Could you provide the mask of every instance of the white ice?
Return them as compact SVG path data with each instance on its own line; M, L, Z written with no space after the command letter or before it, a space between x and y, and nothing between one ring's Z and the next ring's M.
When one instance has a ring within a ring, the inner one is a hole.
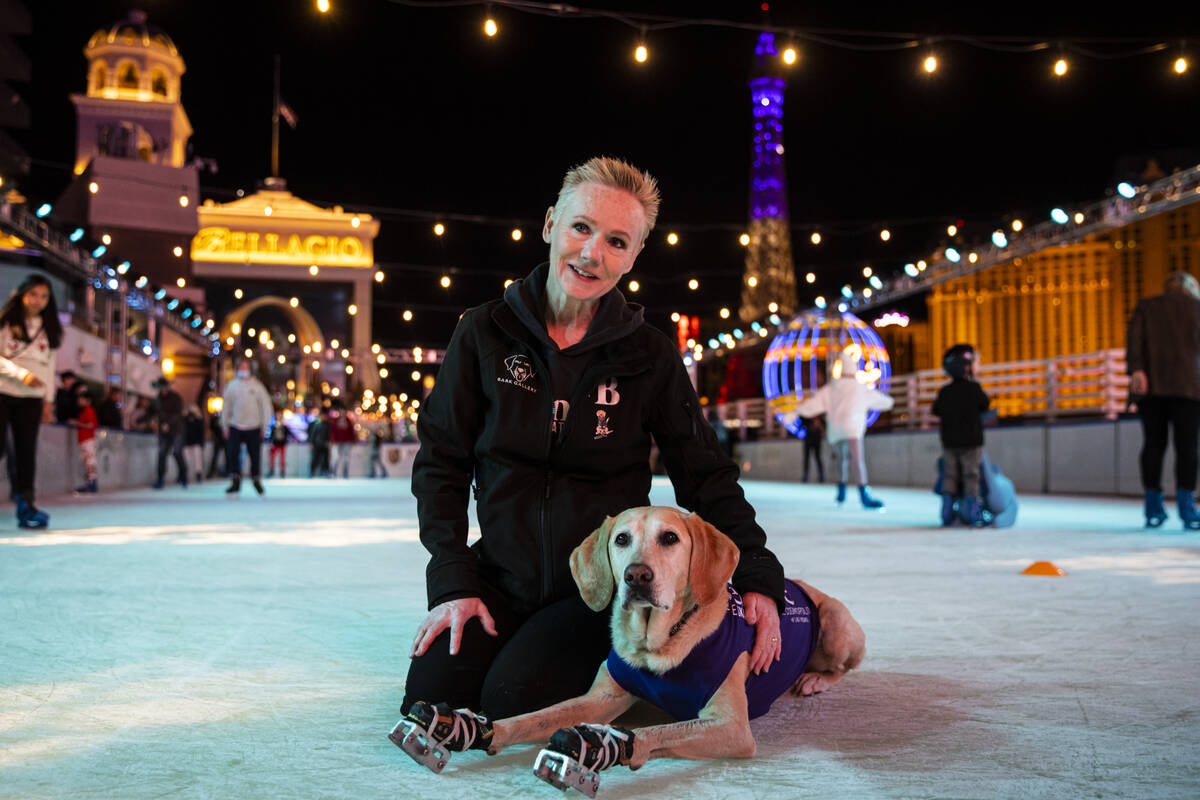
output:
M297 480L268 481L266 497L225 498L223 483L171 490L103 493L93 500L45 499L54 527L43 533L0 527L0 798L231 798L554 797L530 772L536 746L515 748L496 758L458 754L441 777L422 770L384 737L398 717L409 642L425 606L423 551L407 480ZM1142 531L1139 505L1126 499L1024 496L1016 528L1001 531L936 528L937 498L927 492L877 487L887 513L835 507L830 486L750 482L744 487L788 572L843 600L866 629L869 653L863 666L830 692L810 699L782 699L755 726L759 754L748 761L654 761L635 774L621 768L603 774L600 798L811 798L1199 797L1200 769L1200 534L1182 532L1174 518L1159 532ZM1061 578L1023 576L1021 570L1035 560L1051 560L1070 574ZM670 485L655 483L654 501L672 504Z

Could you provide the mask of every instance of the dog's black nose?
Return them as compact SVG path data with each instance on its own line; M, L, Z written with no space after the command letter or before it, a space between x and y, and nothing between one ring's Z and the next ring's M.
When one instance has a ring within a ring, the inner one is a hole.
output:
M648 566L644 564L629 564L624 571L624 579L625 583L634 588L646 586L652 583L654 576L653 570Z

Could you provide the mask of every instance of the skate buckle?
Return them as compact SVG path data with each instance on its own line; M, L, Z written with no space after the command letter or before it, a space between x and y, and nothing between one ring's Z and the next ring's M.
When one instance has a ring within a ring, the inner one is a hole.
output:
M549 749L543 749L538 754L534 767L534 775L540 779L560 790L575 789L590 798L595 798L599 787L599 777L597 773L584 767L575 760L565 754Z
M449 752L438 742L431 742L426 736L426 732L414 720L400 720L387 737L414 760L426 767L436 774L440 774L450 759Z

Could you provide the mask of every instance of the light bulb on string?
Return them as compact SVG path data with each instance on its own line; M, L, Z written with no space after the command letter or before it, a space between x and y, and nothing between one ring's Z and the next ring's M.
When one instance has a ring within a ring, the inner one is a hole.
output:
M1174 61L1173 70L1177 75L1183 75L1187 70L1189 65L1187 59L1181 56Z
M328 13L330 10L330 0L317 0L316 4L317 8L320 13Z
M646 36L647 30L643 25L639 40L634 50L634 60L639 64L644 64L648 59L649 52L646 42Z
M1058 58L1053 65L1053 71L1056 76L1061 77L1067 74L1069 68L1069 64L1065 58Z
M498 26L491 14L490 5L487 10L487 15L483 27L485 35L489 37L495 37L498 32Z
M929 54L924 60L922 66L924 70L927 74L933 74L939 67L938 60L933 54Z

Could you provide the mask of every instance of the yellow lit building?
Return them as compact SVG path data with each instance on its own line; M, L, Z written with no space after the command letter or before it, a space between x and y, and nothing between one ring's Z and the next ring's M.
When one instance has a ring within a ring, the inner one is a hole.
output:
M1169 271L1181 270L1200 275L1200 203L1195 203L1087 238L1079 243L1052 247L975 274L935 286L927 298L932 362L917 368L937 368L939 355L956 342L973 343L985 363L1037 360L1125 347L1126 324L1138 299L1160 293L1163 281Z

